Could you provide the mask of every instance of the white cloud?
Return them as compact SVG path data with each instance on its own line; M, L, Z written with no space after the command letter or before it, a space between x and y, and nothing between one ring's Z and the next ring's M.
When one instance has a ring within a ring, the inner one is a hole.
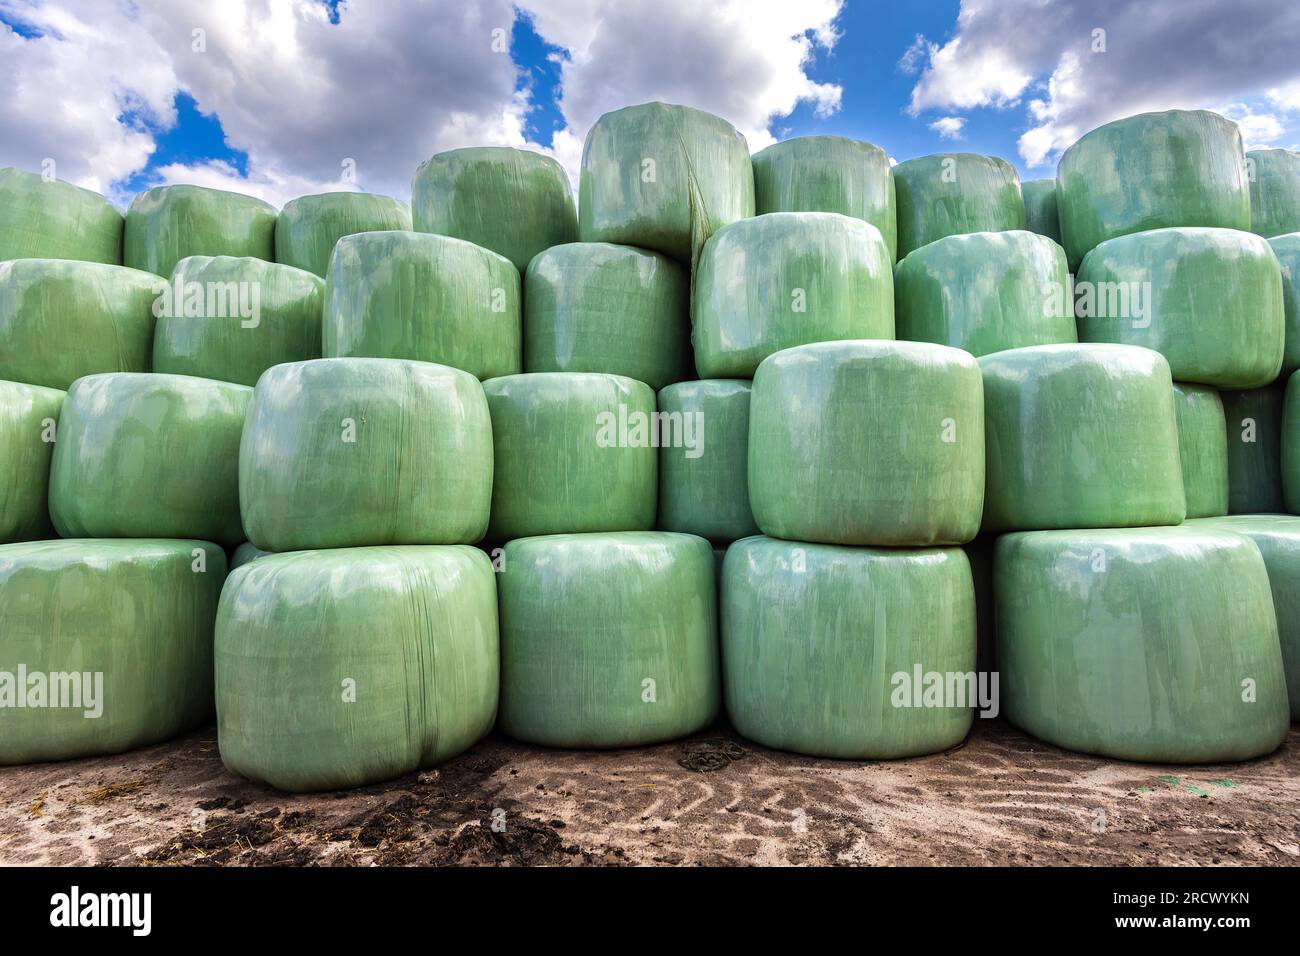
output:
M962 131L966 121L962 118L949 116L941 118L929 124L929 128L937 132L942 139L958 140L962 138Z

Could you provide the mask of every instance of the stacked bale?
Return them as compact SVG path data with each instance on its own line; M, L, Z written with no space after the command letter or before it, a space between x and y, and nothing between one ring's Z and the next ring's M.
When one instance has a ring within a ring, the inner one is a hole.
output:
M1056 195L1056 179L1022 181L1022 193L1026 209L1026 228L1030 231L1051 239L1059 245L1062 241Z
M1229 494L1228 514L1273 513L1285 510L1282 480L1282 428L1286 390L1284 383L1278 382L1261 388L1239 391L1221 391L1226 420Z
M1294 232L1269 239L1269 244L1279 263L1282 283L1285 329L1284 337L1285 341L1283 360L1280 377L1288 380L1300 367L1300 232Z
M408 231L412 229L412 218L408 204L386 196L352 192L332 192L300 197L288 202L279 213L275 228L275 261L325 277L336 243L344 236L362 232L395 230Z
M51 461L57 430L57 421L66 393L60 390L0 380L0 544L51 537L53 533L47 502Z
M1284 149L1263 149L1246 152L1251 215L1251 231L1260 236L1267 238L1300 231L1300 152Z
M1227 515L1229 507L1228 437L1223 403L1219 393L1211 387L1174 383L1174 395L1178 434L1178 449L1184 487L1187 519Z
M123 261L127 266L166 277L170 276L177 262L190 256L247 256L275 262L274 236L277 214L276 209L262 200L242 194L192 185L173 185L153 188L139 194L133 199L126 214L123 247Z
M1287 511L1300 515L1300 373L1292 374L1286 389L1281 433L1281 463L1283 496Z
M1027 226L1026 211L1018 175L1010 164L999 158L967 153L950 153L922 157L894 165L892 173L896 185L898 252L900 258L929 243L947 236L974 232L1024 230Z
M123 216L107 199L97 193L57 180L10 167L0 168L0 261L31 258L79 260L116 265L122 263Z

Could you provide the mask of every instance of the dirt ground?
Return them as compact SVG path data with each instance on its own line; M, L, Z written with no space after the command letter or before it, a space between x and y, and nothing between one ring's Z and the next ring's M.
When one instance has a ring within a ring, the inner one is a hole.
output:
M1002 722L978 721L967 743L943 754L904 761L860 763L813 759L765 750L720 727L682 742L624 752L568 752L527 747L495 735L441 768L352 792L291 796L233 778L220 764L214 728L124 756L0 769L0 864L202 865L729 864L1225 864L1300 864L1300 729L1292 729L1287 745L1268 758L1237 765L1177 767L1121 763L1067 753L1025 736Z

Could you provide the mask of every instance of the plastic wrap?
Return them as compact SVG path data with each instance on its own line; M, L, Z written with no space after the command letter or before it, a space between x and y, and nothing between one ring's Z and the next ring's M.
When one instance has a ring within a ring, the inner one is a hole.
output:
M749 504L747 468L751 383L734 380L686 381L663 388L657 396L658 411L664 416L680 416L683 428L694 428L692 447L664 447L659 450L658 529L695 534L716 541L731 541L759 533Z
M727 713L738 732L766 746L816 756L853 759L883 759L932 753L960 743L969 731L976 699L941 701L939 706L923 706L923 686L912 688L915 673L973 673L976 655L975 599L969 565L961 549L884 549L839 547L751 537L731 545L724 564L722 590L722 652Z
M580 238L585 242L603 241L653 249L693 265L707 238L724 225L755 214L754 178L746 138L723 119L691 108L654 102L620 109L601 116L586 135L581 165L579 209Z
M751 378L762 359L782 349L820 341L894 338L892 256L876 228L860 220L831 213L775 213L738 222L719 230L705 245L695 277L693 341L696 367L701 378Z
M53 537L47 502L51 461L58 417L66 394L60 390L5 381L0 381L0 544Z
M1286 387L1283 382L1262 388L1242 391L1222 391L1220 395L1224 407L1227 435L1229 514L1271 513L1285 511L1282 483L1281 448L1281 431Z
M1300 231L1300 152L1284 149L1262 149L1246 152L1247 170L1251 177L1249 188L1251 215L1251 231L1263 237L1269 238Z
M533 257L547 248L578 240L578 227L568 175L555 159L530 151L504 147L471 147L439 153L418 166L412 188L412 220L416 231L454 237L482 246L509 259L522 274Z
M1056 345L1010 350L978 359L983 377L987 468L984 528L987 532L1068 528L1097 528L1180 524L1186 513L1172 384L1166 360L1148 349L1114 345Z
M1228 511L1228 467L1226 422L1223 405L1218 392L1210 387L1174 383L1174 401L1178 431L1178 444L1188 519L1226 515Z
M153 347L153 371L195 376L254 386L264 370L277 364L321 357L321 319L324 284L320 277L300 269L251 258L193 256L178 262L171 279L171 305L157 318Z
M254 560L272 553L258 548L250 542L246 541L238 546L230 557L229 570L232 572L237 568Z
M478 541L486 530L492 489L493 455L491 425L481 385L467 372L429 363L384 359L326 359L275 366L259 380L246 420L239 455L239 485L244 527L248 540L262 550L281 551L393 544L466 544Z
M643 383L620 376L592 373L536 373L501 377L483 383L491 415L495 468L488 540L502 542L525 536L578 532L643 531L654 527L657 499L657 441L659 437L654 392ZM686 441L685 430L671 429L668 440Z
M1283 496L1287 511L1293 514L1300 514L1300 373L1292 375L1286 389L1280 441Z
M897 212L898 258L903 258L915 249L946 236L964 233L1027 229L1027 217L1018 174L1010 164L1000 158L969 153L948 153L921 157L898 164L891 169L896 188Z
M576 748L613 748L647 744L684 736L711 724L719 710L720 696L714 556L707 542L696 536L656 532L536 536L510 542L505 548L505 572L499 576L501 624L501 730L518 739L543 745Z
M1214 529L1244 534L1252 539L1262 554L1268 573L1277 622L1292 721L1300 721L1300 518L1288 515L1260 514L1210 518L1189 522L1188 527L1200 530Z
M1049 238L1059 245L1061 241L1061 236L1056 196L1056 179L1027 180L1021 183L1022 194L1026 209L1027 230Z
M192 185L173 185L151 188L133 198L126 215L123 251L124 265L169 277L178 261L191 256L247 256L275 262L274 236L277 216L275 207L253 196Z
M391 231L366 233L344 237L336 246L328 275L322 331L324 357L367 357L405 359L442 364L467 371L479 379L518 372L522 365L520 275L506 258L469 242L440 235Z
M1173 111L1140 114L1111 122L1087 133L1063 153L1057 169L1057 199L1062 238L1072 270L1099 243L1119 236L1163 227L1200 226L1250 230L1251 220L1250 197L1241 135L1236 124L1210 111Z
M1228 388L1254 388L1276 379L1283 358L1285 326L1282 279L1278 261L1265 240L1246 232L1209 228L1168 228L1119 237L1100 244L1086 256L1076 276L1078 333L1082 341L1138 345L1159 351L1167 358L1174 379Z
M755 522L767 536L834 544L918 546L965 543L978 532L984 492L984 419L979 367L969 353L939 345L905 342L849 341L813 344L779 352L763 362L753 381L748 450L748 489Z
M363 232L413 229L410 207L401 201L387 196L356 192L330 192L296 198L287 203L280 212L275 226L275 258L277 262L309 271L321 277L325 277L336 242L344 236Z
M152 309L163 280L151 274L112 265L61 260L27 259L0 263L0 379L26 382L64 390L79 376L114 371L149 371L155 320Z
M1271 238L1269 243L1279 263L1282 281L1285 330L1284 352L1280 378L1287 379L1300 368L1300 232Z
M830 212L861 219L876 227L886 242L891 258L896 257L897 243L895 192L887 152L871 143L837 136L811 136L788 139L761 150L752 157L755 192L755 208L758 215L775 212Z
M210 719L213 703L213 625L226 566L223 551L209 542L147 539L42 541L0 545L0 699L12 694L0 710L0 764L20 764L117 753L167 740ZM34 706L36 688L44 687L44 706ZM17 706L16 694L24 694L24 706Z
M264 556L233 571L222 594L215 639L218 740L223 763L233 773L289 791L314 791L353 787L397 777L444 761L468 748L492 728L497 707L499 671L496 589L491 564L480 549L464 546L429 547L409 546L302 552Z
M10 167L0 168L0 260L35 258L79 260L118 265L122 259L123 215L101 194L56 179L48 180L40 175Z
M1242 535L1196 527L1021 533L999 539L995 571L1003 709L1010 721L1030 734L1067 749L1141 762L1204 763L1247 759L1273 751L1286 737L1289 720L1287 693L1268 574L1258 548Z
M657 388L691 377L693 370L690 354L690 273L662 254L605 243L572 243L551 248L535 257L525 275L524 368L530 372L603 372L627 376Z
M253 390L244 386L178 375L113 373L80 378L69 390L61 412L51 470L49 505L52 521L61 537L132 538L197 538L232 547L243 541L238 494L238 461L241 430Z
M966 350L977 356L1011 348L1045 344L1073 343L1077 341L1070 281L1063 250L1050 240L1025 230L947 236L914 251L898 264L894 279L896 334L901 339L942 344Z

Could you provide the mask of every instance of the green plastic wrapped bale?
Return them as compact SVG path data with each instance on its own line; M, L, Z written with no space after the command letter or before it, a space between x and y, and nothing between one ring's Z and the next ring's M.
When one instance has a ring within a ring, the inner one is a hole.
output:
M1300 515L1300 372L1291 376L1286 390L1280 440L1281 446L1281 468L1284 499L1287 511Z
M572 243L551 248L535 257L525 274L524 368L530 372L603 372L627 376L657 388L688 378L692 372L690 356L690 273L663 254L606 243Z
M173 185L153 188L136 195L127 210L124 234L124 265L169 278L177 262L191 256L225 256L258 258L271 262L275 261L274 237L277 215L275 207L253 196L192 185Z
M239 455L239 485L244 529L249 540L260 549L278 552L393 544L468 544L480 540L487 526L493 475L492 431L482 386L467 372L429 363L387 359L324 359L276 366L259 379L246 420Z
M1186 512L1172 384L1167 361L1152 350L1120 345L1051 345L1004 351L978 359L983 377L987 472L983 527L986 532L1072 528L1099 528L1181 524Z
M587 134L582 157L579 194L579 229L581 241L625 244L656 250L693 265L707 238L724 225L755 215L754 177L748 147L743 135L721 118L687 107L651 102L603 114Z
M1287 379L1300 368L1300 232L1272 238L1268 241L1279 263L1282 280L1285 330L1284 353L1280 377Z
M238 546L233 553L229 562L229 570L232 572L237 568L254 560L272 553L258 548L250 542L246 541Z
M1174 383L1174 401L1178 433L1178 444L1188 519L1228 515L1229 497L1227 434L1223 404L1218 392L1211 387Z
M535 255L553 246L578 240L577 218L568 176L558 161L538 153L507 147L470 147L437 154L417 167L412 189L412 218L415 231L460 238L506 257L521 274Z
M751 383L730 379L680 382L660 390L657 402L661 420L682 431L683 441L672 447L659 448L659 474L658 529L695 534L712 540L727 542L759 533L749 503L747 465Z
M1243 535L1199 527L1045 531L1007 535L999 540L995 568L999 664L1005 713L1011 722L1032 735L1070 750L1141 762L1202 763L1243 760L1269 753L1282 743L1288 731L1289 707L1269 577L1259 549Z
M521 324L521 283L518 271L505 257L461 239L412 232L388 231L345 236L336 245L327 278L322 333L324 357L366 357L404 359L435 363L461 369L481 379L519 372L522 363Z
M123 215L101 194L55 179L50 179L12 167L0 168L0 260L38 258L78 260L117 265L122 262Z
M969 353L939 345L905 342L849 341L812 344L780 352L763 361L753 381L748 448L748 490L755 522L768 536L832 544L921 546L965 543L978 532L984 492L984 413L979 367Z
M155 320L152 308L163 281L151 274L114 265L51 259L23 259L0 263L0 378L66 390L78 377L103 372L149 371Z
M896 334L901 339L947 345L965 350L977 356L1012 348L1077 342L1070 281L1063 250L1051 240L1024 230L1001 232L984 232L944 237L915 250L899 263L895 272Z
M505 549L505 571L499 578L501 625L501 687L500 728L510 736L532 743L569 748L615 748L649 744L684 736L711 724L719 710L720 696L714 556L707 542L695 536L660 532L627 532L532 537L511 541Z
M280 212L275 226L275 258L277 262L303 269L324 278L337 241L344 236L363 232L396 230L411 231L412 217L408 204L387 196L356 192L330 192L296 198L287 203Z
M1222 391L1221 398L1224 407L1227 435L1229 514L1273 513L1285 511L1282 481L1282 459L1281 436L1286 386L1279 382L1263 388L1241 391Z
M815 756L854 759L886 759L932 753L959 744L969 732L978 695L925 698L925 675L974 675L976 652L976 608L970 568L962 549L873 549L787 542L759 536L736 542L728 550L722 581L722 652L727 713L738 732L766 746Z
M1056 179L1022 181L1022 194L1026 208L1027 230L1049 238L1059 245L1061 241L1061 236L1056 196Z
M213 627L226 565L223 550L205 541L145 539L41 541L0 546L0 723L0 765L11 765L118 753L167 740L209 720L213 706Z
M66 394L60 390L5 381L0 381L0 544L53 537L47 502L51 462L59 414Z
M1161 352L1168 360L1174 379L1226 388L1254 388L1276 379L1283 359L1285 324L1282 279L1279 264L1267 241L1247 232L1201 227L1159 229L1106 240L1087 254L1076 276L1076 314L1080 340L1143 346Z
M1277 621L1292 721L1300 721L1300 518L1288 515L1259 514L1209 518L1188 523L1197 530L1214 529L1235 532L1251 538L1260 550L1267 569Z
M895 338L892 257L878 230L863 221L832 213L774 213L734 223L719 230L705 245L695 277L693 331L696 368L702 378L751 378L762 359L782 349L827 340Z
M861 219L876 227L886 242L891 258L896 257L897 239L894 185L887 152L871 143L837 136L811 136L789 139L761 150L752 157L756 214L761 215L776 212L830 212Z
M253 390L245 386L185 376L142 373L114 373L82 377L69 389L61 412L51 470L49 507L54 526L61 537L134 538L197 538L233 547L244 540L240 519L238 471L241 432Z
M234 774L292 792L350 788L398 777L444 761L466 750L492 728L498 701L499 663L496 587L490 562L481 550L467 546L399 546L299 552L264 556L232 572L223 591L216 624L215 654L218 742L223 763Z
M153 371L194 376L254 386L264 370L277 364L321 357L321 318L324 284L320 277L301 269L253 258L193 256L177 262L155 329L153 348Z
M1251 223L1250 193L1241 134L1236 124L1210 111L1172 111L1140 114L1111 122L1087 133L1064 152L1057 168L1057 201L1062 238L1072 270L1096 245L1118 236L1165 227L1196 226L1249 230Z
M655 394L646 384L620 376L594 373L533 373L496 378L483 383L491 418L495 464L488 540L503 541L528 536L583 532L651 530L654 526L657 502L657 448L662 436L669 442L686 440L673 431L662 435L655 412Z
M1284 149L1260 149L1245 153L1250 181L1251 231L1263 237L1269 238L1300 231L1300 152Z
M968 233L1027 229L1027 216L1018 173L1010 164L1000 158L969 153L948 153L921 157L898 164L892 170L897 196L898 258L903 258L914 250L946 236Z

